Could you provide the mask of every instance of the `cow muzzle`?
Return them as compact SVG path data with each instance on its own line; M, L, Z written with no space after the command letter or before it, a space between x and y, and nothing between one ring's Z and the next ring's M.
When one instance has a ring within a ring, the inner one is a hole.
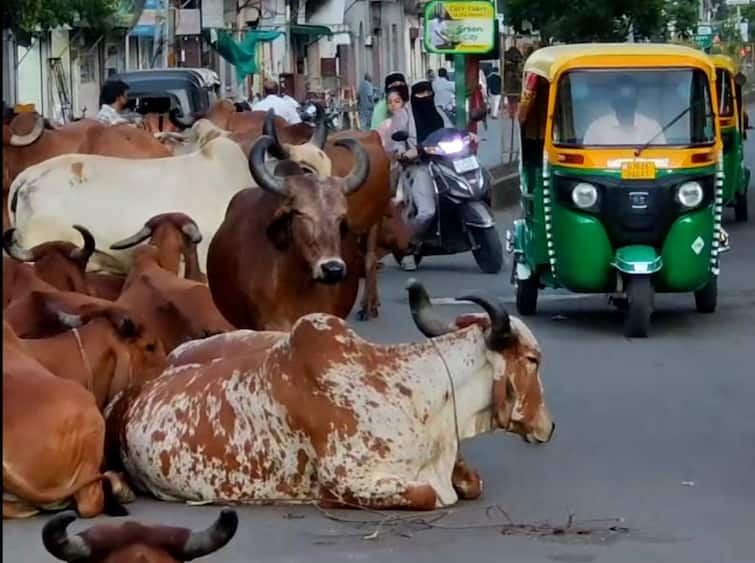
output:
M328 259L319 260L316 264L313 272L315 280L327 284L337 284L345 279L347 270L346 265L342 259L338 258L330 258Z

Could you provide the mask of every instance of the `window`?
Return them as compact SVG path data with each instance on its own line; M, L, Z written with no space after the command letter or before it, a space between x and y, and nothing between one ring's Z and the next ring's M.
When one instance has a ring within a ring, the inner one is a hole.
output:
M732 77L728 72L722 69L718 69L716 72L716 78L717 82L716 87L719 101L718 106L719 114L724 117L731 117L734 113L734 106L732 86Z
M81 83L90 83L96 81L96 58L94 54L81 54L79 57L79 63L80 79Z
M655 69L576 70L568 72L559 80L552 136L554 144L565 146L687 146L713 144L715 131L710 93L707 75L700 70L688 68Z

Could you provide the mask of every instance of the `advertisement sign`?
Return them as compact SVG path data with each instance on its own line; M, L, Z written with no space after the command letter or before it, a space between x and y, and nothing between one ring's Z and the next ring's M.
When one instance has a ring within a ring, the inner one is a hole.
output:
M496 46L495 27L496 14L494 6L491 2L476 0L463 1L459 0L433 0L426 5L423 19L424 23L423 27L424 45L429 52L445 54L486 54Z

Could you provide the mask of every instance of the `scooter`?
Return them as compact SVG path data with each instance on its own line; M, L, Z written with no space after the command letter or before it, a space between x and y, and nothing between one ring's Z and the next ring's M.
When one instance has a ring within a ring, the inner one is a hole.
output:
M490 204L490 176L471 151L469 135L454 128L443 128L429 135L418 148L418 160L428 167L434 185L436 209L435 227L424 234L413 252L414 264L418 266L424 256L457 254L471 250L479 267L483 272L494 274L499 272L503 265L503 246L495 225L495 221ZM417 213L411 195L411 186L400 185L395 199L404 199L407 206L407 218ZM391 138L397 142L406 142L409 136L407 131L396 131ZM401 182L410 182L402 170Z

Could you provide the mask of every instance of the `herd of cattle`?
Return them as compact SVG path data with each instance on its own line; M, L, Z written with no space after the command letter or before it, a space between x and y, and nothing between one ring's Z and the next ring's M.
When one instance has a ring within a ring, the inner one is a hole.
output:
M237 112L229 102L221 102L187 131L154 132L149 127L109 126L86 120L53 129L35 113L8 115L3 124L3 449L3 518L21 518L74 505L80 516L123 515L136 490L164 500L240 504L317 502L346 507L431 509L481 495L482 480L459 456L459 441L497 428L516 433L532 444L549 441L555 428L545 404L539 375L540 349L531 331L493 299L477 293L462 298L481 305L486 314L461 316L449 325L435 316L425 288L413 279L408 286L411 315L427 342L385 346L362 340L345 322L357 299L361 277L366 279L359 316L366 320L378 315L377 272L380 253L405 251L410 233L391 197L389 163L377 133L340 132L329 139L323 126L287 125L269 113ZM42 537L49 552L65 561L134 561L136 552L152 554L148 561L185 561L208 554L228 542L238 526L235 512L226 509L206 532L131 524L97 527L70 538L65 531L76 513L60 513L47 524Z

